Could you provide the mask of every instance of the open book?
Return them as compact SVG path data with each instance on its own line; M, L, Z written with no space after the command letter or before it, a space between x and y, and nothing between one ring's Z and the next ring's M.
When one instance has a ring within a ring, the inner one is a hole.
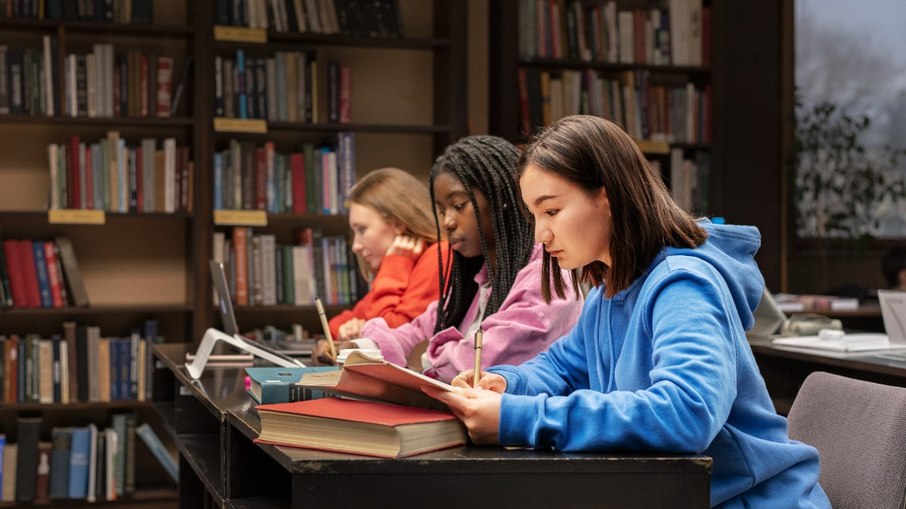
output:
M370 399L426 408L444 408L443 404L421 392L421 386L432 386L442 390L454 392L459 391L452 386L406 368L389 363L379 357L372 357L360 351L353 351L348 356L341 370L317 373L305 373L297 384L304 387L321 390L329 393L364 399Z

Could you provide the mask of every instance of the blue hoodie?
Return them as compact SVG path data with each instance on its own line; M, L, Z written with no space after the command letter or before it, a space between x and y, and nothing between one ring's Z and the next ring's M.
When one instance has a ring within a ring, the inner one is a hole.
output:
M726 508L746 507L827 508L831 505L818 483L819 466L817 449L788 438L786 419L776 413L743 331L754 324L753 313L765 284L753 257L760 244L760 235L755 227L717 225L702 221L709 239L697 249L665 248L631 286L608 300L601 287L594 288L586 299L582 315L572 331L534 359L519 366L500 366L490 369L506 378L508 386L501 403L499 437L501 445L519 445L568 451L626 450L647 452L700 453L713 457L710 504Z

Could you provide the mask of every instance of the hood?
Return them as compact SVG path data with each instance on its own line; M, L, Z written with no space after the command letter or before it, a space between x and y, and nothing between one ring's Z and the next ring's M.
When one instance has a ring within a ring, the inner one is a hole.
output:
M667 248L661 255L681 255L697 257L707 262L718 270L726 282L735 304L745 330L749 330L754 323L753 312L761 298L764 286L764 279L755 261L754 256L760 246L760 233L756 227L735 225L715 224L706 219L702 219L698 223L708 234L707 241L696 249L680 248ZM659 262L662 256L654 261Z

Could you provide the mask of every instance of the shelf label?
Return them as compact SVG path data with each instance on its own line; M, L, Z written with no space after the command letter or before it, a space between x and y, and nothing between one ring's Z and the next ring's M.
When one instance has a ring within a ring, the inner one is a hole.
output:
M104 210L80 209L52 209L48 211L48 222L51 224L71 224L94 225L104 225L106 221L106 215Z
M666 154L670 153L670 147L669 142L649 140L635 140L636 144L643 153L650 154Z
M246 226L267 226L267 215L265 211L261 210L214 210L214 224L219 225Z
M214 27L214 39L217 41L236 42L251 43L267 43L267 33L266 29L231 26L226 26L218 25Z
M267 133L267 122L263 119L243 119L218 117L214 119L214 130L218 132L251 133L258 133L262 134Z

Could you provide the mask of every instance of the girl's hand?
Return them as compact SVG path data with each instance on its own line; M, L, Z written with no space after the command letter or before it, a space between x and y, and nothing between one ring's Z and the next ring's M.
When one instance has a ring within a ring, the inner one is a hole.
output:
M316 366L319 365L336 365L336 356L331 354L330 346L326 339L320 339L318 341L313 349L312 356L312 364ZM336 351L338 354L341 349L354 348L354 344L348 341L341 341L335 344Z
M494 391L470 388L457 392L446 391L429 386L423 386L422 391L434 398L446 404L457 418L465 424L472 442L476 444L493 445L499 443L499 418L502 395Z
M423 252L425 241L403 234L400 234L395 237L393 242L385 255L395 255L408 256L417 258Z
M506 379L500 375L494 373L490 373L482 371L478 383L477 388L488 390L499 393L505 392L507 385ZM460 373L450 382L452 386L464 388L471 388L472 386L474 369L469 369Z
M360 337L361 330L366 322L366 320L358 318L354 318L340 325L339 330L339 340L344 341L354 339Z

